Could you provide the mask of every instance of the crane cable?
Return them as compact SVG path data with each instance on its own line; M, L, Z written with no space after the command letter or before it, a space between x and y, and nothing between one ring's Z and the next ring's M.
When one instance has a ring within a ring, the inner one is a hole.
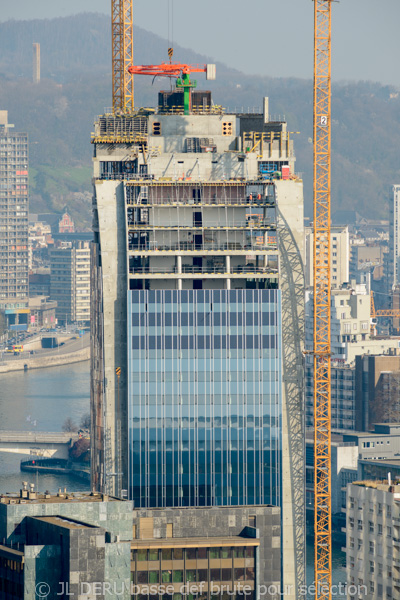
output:
M168 6L167 4L168 14L168 54L170 62L172 62L173 51L174 37L174 0L168 0Z

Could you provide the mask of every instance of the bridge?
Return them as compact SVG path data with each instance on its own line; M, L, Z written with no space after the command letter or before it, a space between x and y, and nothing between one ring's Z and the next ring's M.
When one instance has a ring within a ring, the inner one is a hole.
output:
M24 431L10 431L0 430L0 452L12 453L49 458L58 458L69 459L68 450L79 437L78 433L68 432L46 432Z

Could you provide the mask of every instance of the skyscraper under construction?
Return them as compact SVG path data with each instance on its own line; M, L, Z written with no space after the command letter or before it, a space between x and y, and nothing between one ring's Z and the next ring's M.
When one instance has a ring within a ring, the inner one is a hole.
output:
M281 506L284 584L303 584L304 520L302 345L304 319L303 234L303 192L301 179L296 175L293 141L285 122L269 119L267 98L260 113L228 114L212 104L211 93L191 89L189 77L184 72L174 91L160 92L157 109L140 109L130 114L104 114L96 121L94 135L94 244L92 274L92 481L94 488L118 495L126 493L137 507L170 507L269 504Z

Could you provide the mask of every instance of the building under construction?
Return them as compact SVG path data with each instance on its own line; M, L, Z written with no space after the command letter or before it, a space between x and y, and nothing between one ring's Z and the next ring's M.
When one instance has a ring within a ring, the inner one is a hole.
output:
M92 482L95 489L131 498L138 508L270 504L282 507L283 584L293 586L289 599L304 581L304 455L302 345L304 321L303 226L303 185L296 173L293 140L285 122L269 120L267 98L259 114L228 114L212 104L211 93L191 90L184 76L173 91L159 93L157 109L140 109L128 114L115 112L98 117L92 141L94 146L94 246L92 272Z

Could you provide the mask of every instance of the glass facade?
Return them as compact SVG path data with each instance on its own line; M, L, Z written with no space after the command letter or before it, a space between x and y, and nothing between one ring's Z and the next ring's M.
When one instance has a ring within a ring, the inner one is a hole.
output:
M137 507L232 505L265 504L280 505L281 421L281 390L282 368L280 290L134 290L128 292L129 448L129 494Z
M253 600L255 587L256 551L256 546L208 547L201 545L197 548L175 547L164 547L157 549L138 548L131 550L131 580L136 597L140 600L207 600L211 598L221 600Z

